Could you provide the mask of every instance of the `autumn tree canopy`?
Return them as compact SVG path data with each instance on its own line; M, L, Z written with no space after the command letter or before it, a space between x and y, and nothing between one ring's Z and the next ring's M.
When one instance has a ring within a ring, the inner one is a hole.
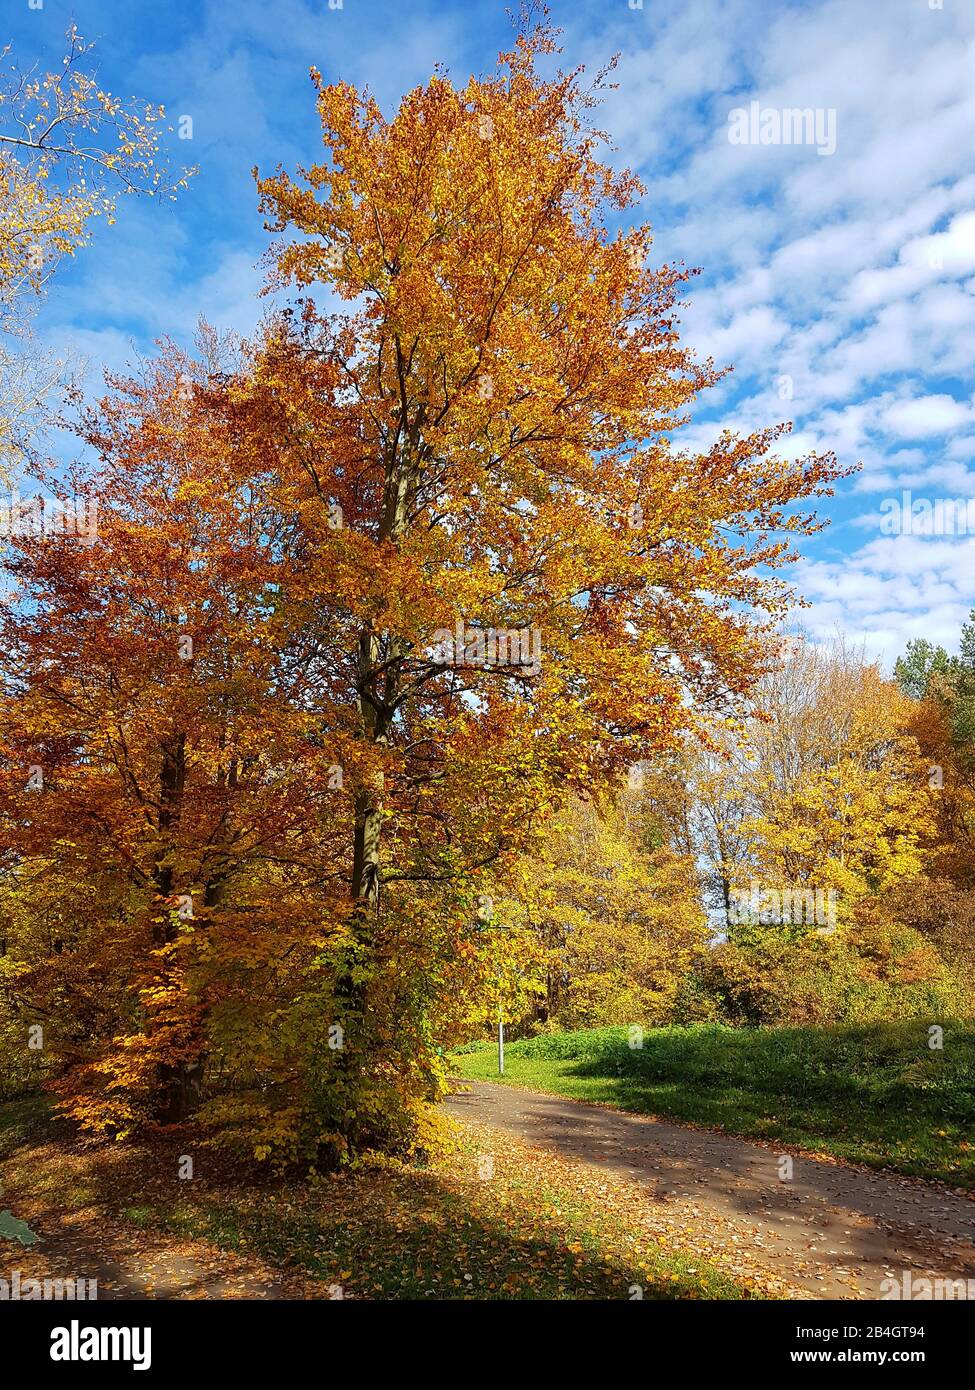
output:
M328 533L320 583L348 616L349 690L358 705L359 737L372 748L373 772L358 789L353 896L374 906L384 874L381 825L398 820L423 786L428 830L410 843L432 873L447 841L430 813L458 775L471 792L465 749L514 741L537 790L589 781L666 747L700 708L746 695L769 657L763 624L785 610L789 589L772 575L791 555L782 533L807 531L818 523L789 504L821 494L838 471L831 460L783 461L771 452L777 428L743 439L727 436L705 456L686 455L669 442L695 395L717 378L680 347L673 315L687 273L676 267L649 268L650 229L611 233L608 222L635 204L640 184L601 165L579 72L543 82L533 63L555 45L545 31L520 38L493 77L456 90L443 74L408 95L390 122L371 98L315 77L325 157L297 179L282 172L259 181L273 229L298 234L274 252L272 282L330 291L353 306L338 314L307 293L295 318L269 344L249 391L274 398L266 428L289 439L287 482L340 509L345 525ZM528 632L530 648L496 654L489 635ZM480 852L502 844L495 833Z

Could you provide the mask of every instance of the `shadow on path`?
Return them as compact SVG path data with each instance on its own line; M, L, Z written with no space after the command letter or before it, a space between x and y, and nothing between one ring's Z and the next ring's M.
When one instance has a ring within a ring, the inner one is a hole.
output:
M736 1248L758 1250L771 1271L822 1298L881 1298L888 1287L883 1281L910 1271L915 1278L975 1278L975 1201L913 1179L870 1173L813 1158L793 1156L730 1135L682 1127L649 1117L488 1082L456 1080L457 1091L444 1102L451 1114L515 1134L529 1143L645 1186L648 1203L664 1204L680 1227L705 1231L733 1254Z

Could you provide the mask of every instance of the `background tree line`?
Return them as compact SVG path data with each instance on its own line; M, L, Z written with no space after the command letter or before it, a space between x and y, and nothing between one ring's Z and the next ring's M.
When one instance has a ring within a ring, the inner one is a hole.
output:
M689 742L666 764L635 768L614 796L601 803L576 801L563 819L550 853L530 862L511 914L529 925L539 952L532 1005L517 1020L521 1030L714 1020L743 1024L828 1024L930 1015L971 1016L975 975L975 789L972 730L975 683L975 615L963 628L957 658L922 640L909 643L892 679L838 642L824 649L800 640L786 643L780 664L759 683L754 716L742 725L714 725L709 743Z

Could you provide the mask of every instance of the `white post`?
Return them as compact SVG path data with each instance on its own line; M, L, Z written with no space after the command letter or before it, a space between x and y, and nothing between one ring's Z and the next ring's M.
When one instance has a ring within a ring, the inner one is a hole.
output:
M499 1075L504 1075L504 1030L502 1009L499 1001L498 1040L498 1061Z

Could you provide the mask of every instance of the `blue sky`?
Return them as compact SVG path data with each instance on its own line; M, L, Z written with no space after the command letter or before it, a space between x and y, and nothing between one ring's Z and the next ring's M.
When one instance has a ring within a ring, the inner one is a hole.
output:
M702 267L681 318L688 343L736 372L701 403L684 443L706 445L723 425L744 429L791 418L796 426L789 450L830 449L863 469L826 508L834 525L804 548L792 577L811 602L802 623L816 639L840 631L890 661L910 637L927 636L952 648L975 600L975 534L886 534L882 519L906 488L919 501L975 497L975 2L968 0L837 0L604 0L598 3L552 1L552 19L563 28L563 65L597 68L619 51L618 89L608 97L600 121L616 142L611 161L638 169L648 187L643 216L655 226L654 256ZM171 142L173 160L200 166L190 189L173 205L126 201L118 223L59 275L37 324L48 344L81 354L93 373L120 366L163 334L188 343L201 313L223 330L249 331L258 316L259 258L266 244L250 170L313 161L319 141L308 68L371 88L387 111L440 61L458 81L488 69L512 33L502 2L443 0L438 4L351 0L332 10L325 0L51 0L6 0L7 31L19 62L58 63L70 19L96 47L101 83L111 91L165 103L170 119L192 116L193 140ZM809 107L835 123L835 152L820 155L815 144L732 143L728 115L757 101L762 113Z

